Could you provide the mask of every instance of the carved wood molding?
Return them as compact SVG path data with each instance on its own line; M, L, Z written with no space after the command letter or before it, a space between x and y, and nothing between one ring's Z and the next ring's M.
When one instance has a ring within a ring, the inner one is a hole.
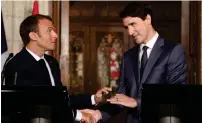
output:
M57 35L58 33L58 38L56 42L57 42L56 45L56 49L53 51L49 53L51 55L57 59L59 62L60 56L60 52L61 46L60 48L61 40L61 34L60 30L61 26L61 18L60 20L61 16L61 2L59 1L52 1L51 5L52 11L51 15L52 14L53 23L56 29Z
M191 84L202 84L200 83L201 79L201 27L201 2L199 1L191 1L190 4L190 26L189 31L190 29L189 44L189 55L191 59L190 63L191 62L192 63L191 70L192 75L191 78Z
M189 11L190 13L189 8L190 8L189 5L190 7L189 3L190 5L189 1L182 1L181 14L181 43L185 49L186 56L187 66L187 78L189 83L191 79L189 78L192 76L191 73L191 67L190 63L191 59L189 55L189 35L190 31L189 33L190 19L189 19L190 14Z

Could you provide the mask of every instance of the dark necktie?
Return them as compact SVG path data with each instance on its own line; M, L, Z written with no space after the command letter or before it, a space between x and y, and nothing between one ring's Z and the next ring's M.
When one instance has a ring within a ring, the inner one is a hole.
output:
M147 46L143 46L142 51L143 49L143 55L142 53L141 61L140 74L140 82L141 80L143 75L144 69L147 63L148 59L147 55L147 51L148 47Z
M44 84L50 85L51 83L50 76L46 65L44 59L40 59L38 62L43 74L44 78Z

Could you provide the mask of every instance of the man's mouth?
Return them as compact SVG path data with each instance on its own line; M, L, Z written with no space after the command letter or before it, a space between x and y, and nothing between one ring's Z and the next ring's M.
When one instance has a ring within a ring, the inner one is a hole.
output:
M56 43L56 41L51 41L51 43Z
M133 36L134 40L135 39L140 35L135 35L137 36Z

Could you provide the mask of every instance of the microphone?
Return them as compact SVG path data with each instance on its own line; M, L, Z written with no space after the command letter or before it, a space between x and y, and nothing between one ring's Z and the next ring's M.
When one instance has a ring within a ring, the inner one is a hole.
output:
M1 81L2 85L5 85L4 81L5 77L4 72L5 74L5 69L8 62L14 55L13 53L10 53L6 60L4 64L3 69L1 73Z
M17 81L18 74L19 73L15 72L14 79L14 85L16 85Z

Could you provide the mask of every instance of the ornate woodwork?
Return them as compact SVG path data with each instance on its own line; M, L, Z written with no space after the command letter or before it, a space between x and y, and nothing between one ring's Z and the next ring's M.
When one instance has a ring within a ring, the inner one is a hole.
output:
M82 80L79 87L83 85L83 87L81 87L81 91L92 92L103 85L98 82L98 63L101 63L98 59L99 56L97 55L98 51L102 45L102 39L104 35L113 33L107 30L110 28L118 28L124 32L124 28L122 28L122 22L118 16L118 12L129 2L117 1L112 1L108 2L102 1L79 1L71 1L69 15L70 13L70 35L78 32L82 33L84 39L82 44L82 48L80 58L83 58L82 62L83 66L81 65L77 67L82 68L82 73L80 70L79 76L82 76ZM181 42L185 48L188 60L188 71L189 73L188 78L189 82L195 83L200 80L200 55L200 41L201 39L199 26L200 28L200 16L201 10L200 1L194 2L187 2L191 4L188 6L189 10L188 12L184 12L186 8L184 4L182 4L186 2L175 1L171 1L163 2L158 1L154 2L149 2L153 7L153 24L154 26L161 36L169 40ZM130 37L123 40L123 47L124 51L134 46L134 43ZM70 60L73 64L72 60L76 58L70 55ZM105 31L100 33L99 30L103 30L100 28L105 28ZM194 65L190 65L190 61L194 61ZM77 68L70 65L72 70ZM60 55L60 50L55 53ZM54 9L51 11L59 11ZM58 50L59 49L60 43L59 41ZM194 60L190 60L193 56ZM105 62L110 63L107 61L103 61ZM55 18L57 16L52 16ZM56 4L52 4L56 6ZM196 76L192 74L196 74ZM185 31L190 30L191 31ZM195 70L192 69L195 68Z

